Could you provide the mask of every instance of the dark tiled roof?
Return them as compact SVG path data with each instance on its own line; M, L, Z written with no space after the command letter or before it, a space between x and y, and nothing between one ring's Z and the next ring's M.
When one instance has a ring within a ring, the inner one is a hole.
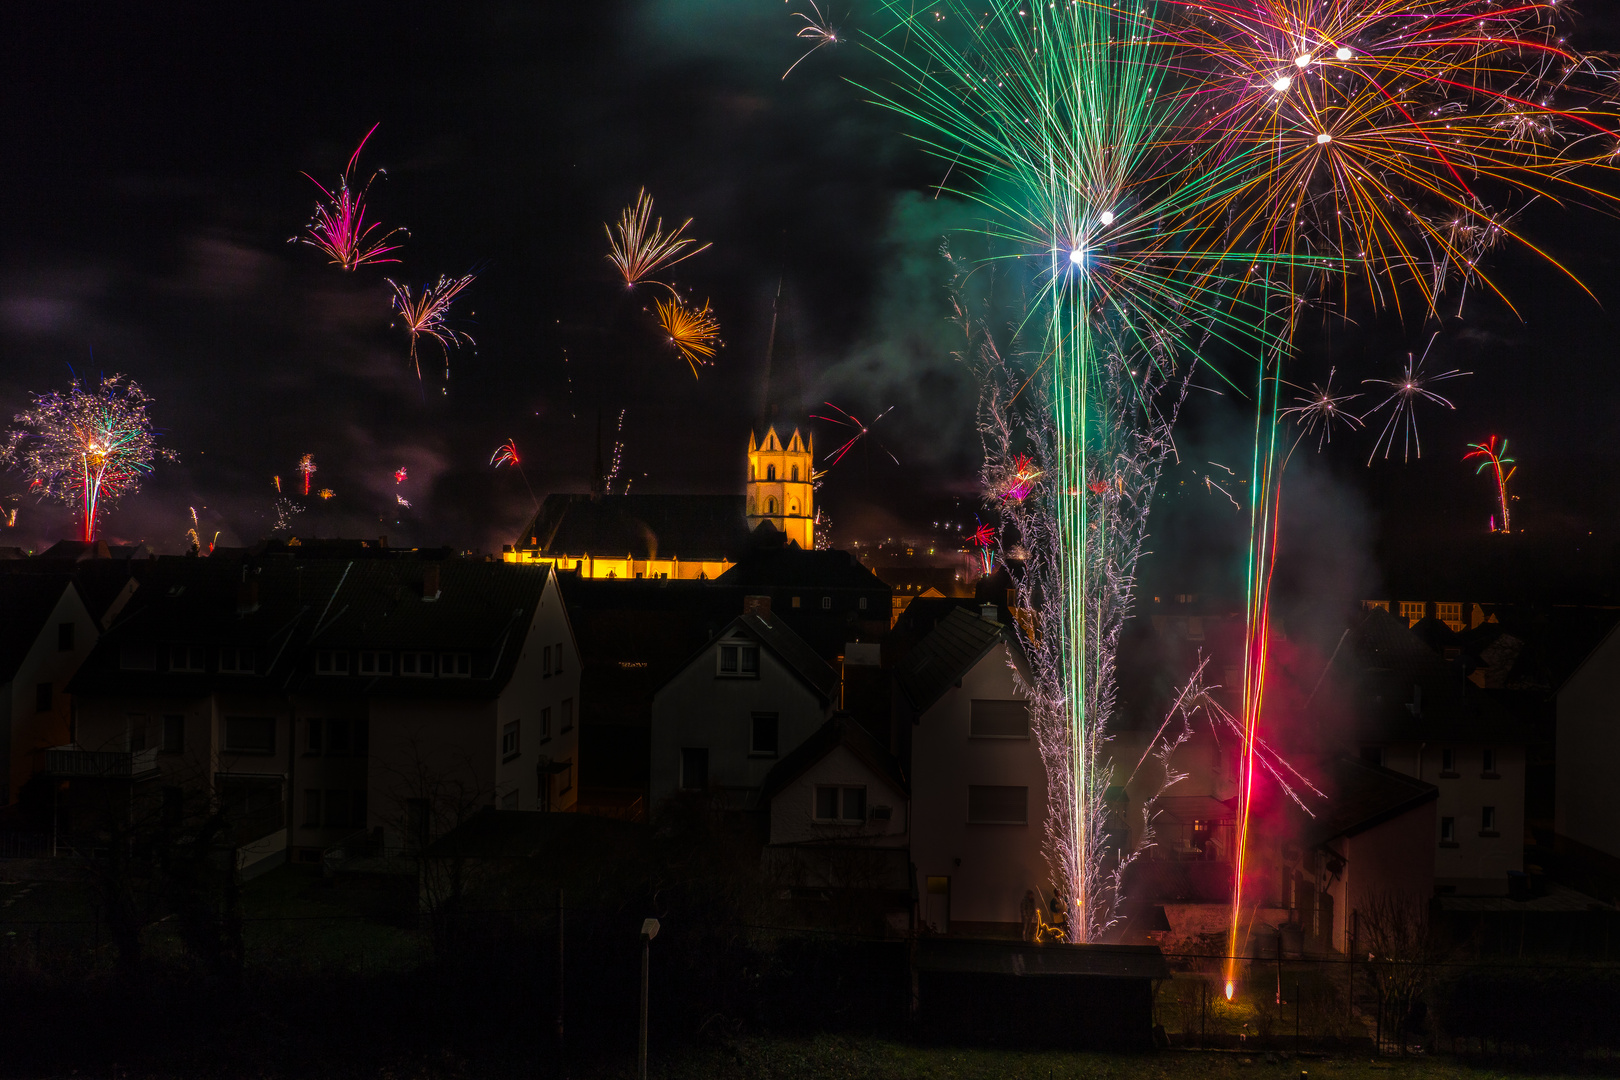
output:
M934 628L898 665L897 677L902 689L918 713L924 712L936 702L999 641L1005 640L1003 625L983 619L966 609L957 607L939 621Z
M65 574L30 575L0 575L0 631L0 685L11 682L22 662L37 640L46 620L54 609L66 590L73 587L72 578Z
M803 550L794 545L776 547L754 547L716 581L719 585L740 587L747 592L761 592L773 589L857 589L890 592L889 586L858 561L850 552L838 550Z
M845 746L857 757L876 772L888 779L901 794L908 794L908 787L898 762L869 732L846 713L839 713L819 728L797 747L773 766L764 780L759 801L764 804L839 746Z
M1304 842L1313 846L1324 844L1337 838L1354 836L1436 798L1439 794L1436 786L1395 771L1340 755L1327 764L1326 775L1317 783L1329 797L1323 805L1314 806L1316 817L1305 821L1301 836Z
M838 679L837 672L823 661L805 641L778 619L749 614L740 616L719 635L723 636L734 626L742 626L799 675L801 679L824 699L830 700L836 688Z
M535 518L517 540L520 548L536 547L544 555L619 557L628 554L638 559L675 557L692 561L736 558L750 542L742 495L670 494L596 495L555 493L547 497Z

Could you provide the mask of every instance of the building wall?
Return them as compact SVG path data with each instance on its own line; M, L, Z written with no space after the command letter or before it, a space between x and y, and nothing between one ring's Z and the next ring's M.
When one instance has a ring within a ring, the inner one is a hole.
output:
M497 770L501 753L495 700L381 697L370 699L370 755L367 761L368 815L371 828L382 827L389 848L403 846L409 834L412 818L411 800L425 800L431 816L429 830L433 836L441 835L479 808L497 803L498 792Z
M916 867L918 894L924 898L923 921L931 921L926 884L930 877L949 877L949 921L954 931L982 928L1016 929L1020 919L1020 905L1027 889L1051 899L1050 871L1042 851L1047 804L1046 774L1035 740L969 738L972 699L1019 699L1005 644L994 647L946 694L918 718L912 732L912 860ZM969 785L1028 786L1028 824L969 824L966 817Z
M828 718L830 708L763 644L760 648L760 669L757 679L718 675L718 642L712 642L654 695L651 712L650 804L654 806L679 790L682 747L706 747L709 751L708 773L710 788L758 789L777 760L797 747ZM778 747L775 755L750 754L753 712L778 713Z
M320 850L370 826L371 814L368 768L370 726L370 713L364 698L350 698L301 698L294 701L293 745L290 756L290 797L288 824L294 860L318 858ZM346 725L347 749L336 743L333 720ZM319 746L312 745L311 732L318 725L320 735ZM365 750L361 744L361 733L365 734Z
M681 580L713 580L735 565L726 559L682 559L677 557L645 559L636 559L630 556L594 555L584 552L555 555L543 555L531 549L502 552L503 561L531 565L555 566L560 569L577 570L586 578L649 579L665 578Z
M1612 856L1620 857L1620 787L1615 783L1613 763L1620 758L1620 628L1612 631L1558 691L1556 707L1556 781L1555 832Z
M580 656L554 574L549 579L525 637L518 664L497 703L494 751L498 761L495 777L496 805L523 810L572 810L577 802L579 787ZM518 723L519 744L516 756L505 754L502 742L507 723ZM568 772L541 775L536 767L543 763L567 764ZM549 710L548 732L542 733L543 710ZM516 806L509 806L509 796L516 791ZM547 788L542 798L541 783Z
M1435 803L1431 800L1355 836L1338 840L1329 845L1345 859L1344 871L1327 889L1334 899L1333 947L1342 952L1348 949L1352 914L1384 894L1394 894L1425 902L1433 895L1436 822Z
M841 744L772 798L770 809L770 844L797 844L860 840L875 846L900 847L906 844L908 811L906 799L882 774L873 769ZM819 822L814 819L815 789L820 786L863 786L866 790L867 820L859 825ZM892 812L888 820L872 818L872 809L880 806L888 806Z
M63 592L18 669L12 683L4 689L4 700L0 702L0 735L0 806L14 802L38 763L37 751L68 743L72 737L72 699L66 692L66 685L95 644L100 630L74 587L64 584ZM51 708L45 711L37 710L37 686L47 681L52 685ZM73 648L66 650L59 649L58 627L66 622L74 625Z
M1436 847L1436 884L1472 895L1506 895L1508 887L1507 872L1523 869L1526 755L1524 746L1492 745L1496 761L1494 776L1483 772L1484 744L1459 742L1393 744L1384 749L1385 766L1439 787L1434 836ZM1481 824L1483 807L1494 807L1496 822L1495 835L1486 835ZM1455 819L1454 839L1448 843L1441 839L1441 818ZM1444 749L1453 750L1455 776L1442 770Z

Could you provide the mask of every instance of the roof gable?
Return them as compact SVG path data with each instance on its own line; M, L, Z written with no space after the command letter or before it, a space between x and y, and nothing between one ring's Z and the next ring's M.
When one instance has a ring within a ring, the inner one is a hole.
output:
M897 672L897 679L914 709L920 714L929 709L997 644L1006 640L1005 627L957 607L936 624L934 628L902 661Z
M764 780L760 795L761 804L766 803L838 748L843 746L859 760L888 781L903 796L909 797L908 785L898 762L867 730L846 713L839 713L820 727L797 747L773 766Z

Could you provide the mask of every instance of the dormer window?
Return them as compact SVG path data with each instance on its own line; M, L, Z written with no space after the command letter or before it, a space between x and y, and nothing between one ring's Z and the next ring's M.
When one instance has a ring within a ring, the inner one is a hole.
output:
M430 652L418 652L412 651L400 653L400 674L404 676L427 677L434 677L434 655Z
M219 651L219 672L227 674L235 674L250 675L254 673L254 655L252 650L238 647L222 647Z
M324 675L346 675L348 671L348 656L346 652L331 650L321 650L316 652L316 673Z
M753 643L731 642L720 644L718 660L718 674L723 677L753 678L758 676L759 668L759 647Z
M471 675L470 653L445 653L440 656L440 674L444 677L467 678Z
M205 653L202 646L190 645L176 645L171 647L170 654L170 670L176 672L201 672L205 670Z
M392 673L392 654L388 652L368 651L361 651L359 661L359 672L363 675L385 675Z

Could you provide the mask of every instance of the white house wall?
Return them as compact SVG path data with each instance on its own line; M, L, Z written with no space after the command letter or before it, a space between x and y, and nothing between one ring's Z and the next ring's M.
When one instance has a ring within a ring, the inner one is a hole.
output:
M907 830L907 805L904 797L883 774L873 769L843 745L839 745L771 799L770 812L770 844L793 844L860 841L886 847L905 846ZM820 786L865 787L868 820L858 826L814 820L815 789ZM888 805L892 813L888 820L871 818L872 808Z
M519 661L498 702L494 737L497 762L495 785L497 804L512 791L518 792L517 810L536 810L547 804L552 810L565 811L576 807L579 790L579 733L581 660L554 574L548 569L549 578L525 636ZM548 775L550 801L542 800L536 766L542 760L570 765L566 790L561 775ZM519 723L519 751L513 759L502 753L501 739L506 723ZM550 709L550 733L541 735L541 710ZM571 702L571 718L567 730L563 728L563 702ZM556 653L560 647L563 656L559 665ZM544 665L549 652L551 670Z
M1027 890L1051 898L1050 873L1042 850L1048 791L1044 769L1035 739L972 739L968 737L972 699L1019 699L1005 644L997 644L961 680L921 716L912 734L912 854L920 896L929 877L950 877L950 924L957 929L972 929L958 924L1001 924L1002 929L1018 927L1021 904ZM970 824L966 821L969 785L1028 786L1028 823L1023 825Z
M1614 857L1620 857L1620 787L1614 779L1614 762L1620 759L1620 627L1611 632L1559 690L1557 699L1555 832Z

